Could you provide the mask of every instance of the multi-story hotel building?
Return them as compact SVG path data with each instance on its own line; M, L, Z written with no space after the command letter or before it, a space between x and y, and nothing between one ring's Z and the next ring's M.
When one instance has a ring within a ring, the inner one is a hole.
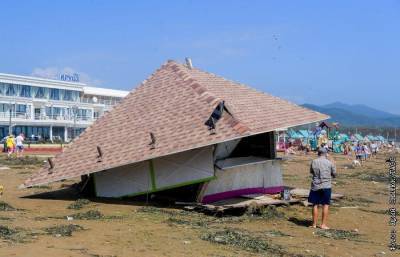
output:
M10 129L13 134L24 133L28 138L54 141L55 140L63 141L67 142L76 136L104 113L109 110L124 97L128 94L128 92L119 90L91 87L83 83L72 82L0 73L0 138L4 137L10 133Z

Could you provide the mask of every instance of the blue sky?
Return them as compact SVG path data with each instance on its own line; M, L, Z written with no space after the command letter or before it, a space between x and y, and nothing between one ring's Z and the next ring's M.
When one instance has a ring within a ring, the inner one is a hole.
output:
M321 104L340 101L352 104L359 103L400 114L400 90L399 83L400 71L400 1L204 1L49 1L32 1L2 1L0 8L0 72L30 75L51 75L56 72L73 71L80 73L83 80L100 86L130 90L168 59L183 61L186 56L190 56L197 67L249 85L295 102Z

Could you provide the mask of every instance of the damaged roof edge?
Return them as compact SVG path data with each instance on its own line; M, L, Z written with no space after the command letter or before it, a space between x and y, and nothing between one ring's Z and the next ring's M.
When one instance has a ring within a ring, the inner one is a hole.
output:
M140 160L129 162L114 166L109 167L105 169L89 171L89 172L81 174L79 176L92 174L95 173L112 169L123 166L129 165L140 162L147 161L153 159L167 156L188 151L195 149L204 147L221 143L250 136L261 134L269 132L276 131L276 129L267 130L261 131L254 133L247 133L241 136L231 138L207 144L205 144L195 147L184 149L179 150L165 155L152 156L151 158L147 158ZM72 179L78 176L66 176L64 177L58 177L57 179L45 182L36 183L32 183L28 185L24 183L19 186L20 189L43 185L59 181L67 179ZM326 120L330 118L330 116L317 112L316 113L326 117L324 118L320 118L306 122L298 123L300 124L294 124L287 127L293 127L300 126L312 123Z

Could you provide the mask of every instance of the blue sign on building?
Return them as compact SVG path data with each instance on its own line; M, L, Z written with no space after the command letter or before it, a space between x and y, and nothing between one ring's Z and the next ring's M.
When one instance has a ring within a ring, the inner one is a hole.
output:
M60 78L62 81L73 82L79 82L79 74L75 73L71 75L69 74L62 74L61 73Z

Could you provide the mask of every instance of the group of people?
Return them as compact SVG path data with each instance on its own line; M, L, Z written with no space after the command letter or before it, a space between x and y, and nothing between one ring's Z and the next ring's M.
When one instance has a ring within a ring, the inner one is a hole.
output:
M364 142L364 143L360 142L356 143L358 144L352 145L349 143L345 143L344 148L343 154L349 157L348 158L348 159L352 159L355 155L355 159L360 161L361 162L365 161L372 157L374 157L378 154L379 150L379 146L376 142L368 143Z
M15 152L17 157L18 158L23 156L24 146L24 142L25 138L23 133L21 133L16 137L12 134L8 135L4 140L4 146L3 144L4 150L3 148L4 152L7 152L8 156L10 159Z

